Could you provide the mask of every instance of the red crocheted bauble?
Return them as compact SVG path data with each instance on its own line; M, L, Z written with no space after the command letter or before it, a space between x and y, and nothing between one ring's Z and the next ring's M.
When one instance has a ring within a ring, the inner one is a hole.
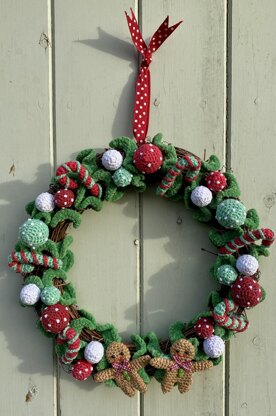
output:
M200 318L196 323L194 326L194 328L199 338L203 338L206 339L213 335L214 329L214 327L212 319L208 318Z
M227 183L226 177L219 171L214 171L207 175L205 179L206 183L206 185L211 191L215 192L219 192L223 190L226 187Z
M71 190L67 189L61 189L56 192L54 199L55 205L59 208L70 208L73 204L75 199L75 195L74 194Z
M262 292L261 287L257 281L252 278L248 276L244 276L238 278L235 282L232 287L231 294L235 303L240 306L247 308L255 306L262 300Z
M142 173L151 174L157 171L161 167L163 160L163 156L161 150L156 146L152 144L143 144L134 152L133 162L136 168Z
M41 318L41 323L44 329L48 332L54 333L58 333L65 329L68 324L69 324L70 317L69 313L68 308L63 305L59 303L57 303L57 304L45 307L45 308L42 313Z
M76 362L75 362L72 368L72 376L76 379L80 381L86 380L91 374L93 369L93 367L90 363L83 359Z

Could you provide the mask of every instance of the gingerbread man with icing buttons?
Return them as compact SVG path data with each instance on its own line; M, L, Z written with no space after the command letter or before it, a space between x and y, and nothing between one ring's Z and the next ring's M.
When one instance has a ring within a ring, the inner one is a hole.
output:
M193 361L195 354L195 349L192 343L185 339L180 339L172 344L170 351L171 359L163 358L160 357L151 359L150 364L157 369L165 369L165 375L161 384L163 393L166 393L171 391L175 384L177 384L180 393L185 393L190 389L192 382L192 374L195 372L206 370L214 366L212 362L208 360L204 361Z
M123 392L130 397L134 396L136 390L144 394L147 390L147 386L139 374L138 371L146 366L150 362L151 358L149 355L142 356L131 361L131 355L129 350L124 343L117 342L113 342L108 347L106 351L106 358L112 367L99 372L94 377L95 382L101 382L113 379Z

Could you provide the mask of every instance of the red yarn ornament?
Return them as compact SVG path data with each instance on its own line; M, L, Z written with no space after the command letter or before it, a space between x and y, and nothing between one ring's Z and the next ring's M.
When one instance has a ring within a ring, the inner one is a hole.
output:
M233 299L236 304L242 307L247 308L255 306L262 300L262 291L261 287L257 281L252 278L248 276L244 276L238 278L233 285L231 290L231 294Z
M72 368L72 376L79 381L83 381L87 379L91 374L93 370L93 366L87 361L83 359L76 362L75 362Z
M55 205L59 208L70 208L73 204L75 199L75 195L74 194L71 190L67 189L61 189L56 192L54 199Z
M57 304L45 307L45 308L42 313L41 318L41 323L44 329L48 332L54 333L58 333L65 329L68 324L69 324L70 317L69 313L68 308L63 305L59 303L57 303Z
M214 171L207 175L205 179L206 183L206 185L211 191L215 192L219 192L223 190L226 187L227 183L226 177L219 171Z
M206 339L213 335L214 329L214 327L212 319L208 318L203 318L198 319L194 326L194 328L199 338L203 338Z
M134 152L133 162L136 168L142 173L151 174L157 171L161 167L163 160L163 156L161 150L156 146L152 144L143 144Z

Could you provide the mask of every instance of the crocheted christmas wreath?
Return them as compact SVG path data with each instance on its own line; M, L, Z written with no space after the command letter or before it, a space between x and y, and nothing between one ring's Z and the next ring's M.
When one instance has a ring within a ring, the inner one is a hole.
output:
M232 172L222 172L219 160L214 154L206 161L193 154L162 140L162 135L158 134L149 142L146 137L148 111L143 125L135 122L139 110L134 110L134 139L123 137L113 139L106 150L100 154L93 149L87 149L80 152L75 159L59 166L47 192L42 193L25 207L30 218L19 227L19 239L9 258L9 266L23 276L23 287L20 293L20 301L23 306L34 307L39 316L38 326L43 334L54 339L56 352L62 365L78 380L83 381L92 376L95 381L117 386L130 397L134 395L136 390L144 394L151 377L155 377L161 384L163 393L169 392L176 384L180 393L188 391L192 382L192 374L219 364L224 353L225 343L233 334L245 331L249 325L246 310L265 300L265 292L259 283L259 257L269 255L268 249L274 240L274 232L267 228L259 228L259 218L255 209L247 210L239 198L240 192L237 182ZM111 324L99 324L92 314L77 306L75 287L67 280L67 273L73 265L74 257L69 248L73 238L66 233L71 224L76 228L80 226L83 212L89 209L101 211L104 201L115 202L122 198L129 189L144 192L148 186L155 188L156 194L182 204L191 211L194 219L210 226L209 236L218 253L209 274L220 284L220 290L210 292L206 309L195 316L188 322L174 322L169 329L168 339L161 341L153 331L144 336L137 334L131 335L132 342L123 342L116 328ZM149 47L143 46L143 60L135 94L141 97L142 85L148 85L150 59L149 48L154 46L158 32L165 36L169 28L167 18L154 35ZM130 28L135 25L137 34L137 23L133 14L131 19L127 16Z

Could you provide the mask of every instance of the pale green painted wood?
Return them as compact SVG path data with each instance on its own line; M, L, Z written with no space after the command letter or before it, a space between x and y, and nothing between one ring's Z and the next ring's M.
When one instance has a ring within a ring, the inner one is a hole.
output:
M55 386L53 374L52 342L44 339L36 328L37 315L32 310L23 309L18 302L19 292L22 286L22 277L7 269L7 257L18 237L18 226L27 219L24 209L26 203L34 199L37 194L47 189L51 174L49 131L49 76L48 72L49 50L39 43L42 33L48 31L47 2L40 2L33 0L23 2L15 1L1 2L0 49L1 62L0 77L1 98L0 103L1 166L0 181L1 203L0 207L1 227L0 247L1 257L0 300L0 326L1 378L0 398L2 415L33 415L49 416L55 414ZM29 403L24 402L26 395L31 387L37 388L37 393Z
M239 181L242 193L242 199L248 208L255 207L259 212L262 226L275 228L275 206L276 184L274 170L276 163L276 152L275 148L276 126L275 116L276 110L275 90L276 80L276 47L275 43L276 29L275 25L276 5L273 0L266 0L262 2L254 1L233 2L232 95L232 167ZM275 265L276 257L275 246L272 246L270 259L260 258L261 283L268 292L266 302L247 312L251 325L247 331L231 343L230 370L230 416L264 415L271 416L276 414L275 385L276 364L275 360L276 346L276 337L275 318L276 314L275 299Z
M127 1L118 1L111 6L110 1L92 2L87 0L79 3L67 0L56 2L55 9L56 115L57 157L58 163L67 160L77 151L86 148L104 148L114 136L131 135L131 117L135 75L133 71L137 66L134 51L129 41L128 29L123 12L132 4ZM79 305L93 313L99 323L112 322L122 333L126 340L132 332L139 330L139 297L138 248L133 241L139 237L138 228L138 208L136 195L129 195L120 202L112 205L106 203L102 213L86 212L80 230L71 232L75 239L73 249L77 262L68 277L76 284ZM86 383L74 382L71 377L62 372L60 383L60 406L61 414L68 415L80 412L84 416L96 411L99 416L110 414L139 415L139 396L131 400L122 394L119 389L111 389L104 385L95 385L92 379Z
M152 75L152 95L151 118L149 134L153 135L159 131L163 132L166 140L189 150L203 157L205 147L207 156L215 152L224 164L225 133L225 6L223 1L161 1L151 1L142 3L143 34L147 38L152 35L166 16L169 15L171 25L183 18L183 23L157 52L154 56L151 67ZM144 274L144 331L153 330L163 337L167 335L169 325L177 320L189 321L197 312L206 310L208 294L216 286L209 275L209 270L214 260L214 256L201 251L202 247L214 251L208 240L208 227L196 223L181 203L177 204L148 196L143 198ZM180 395L177 390L163 397L159 384L155 383L151 385L145 399L145 415L158 416L171 414L180 415L224 415L224 368L223 364L217 368L204 373L195 375L192 389L187 395Z

